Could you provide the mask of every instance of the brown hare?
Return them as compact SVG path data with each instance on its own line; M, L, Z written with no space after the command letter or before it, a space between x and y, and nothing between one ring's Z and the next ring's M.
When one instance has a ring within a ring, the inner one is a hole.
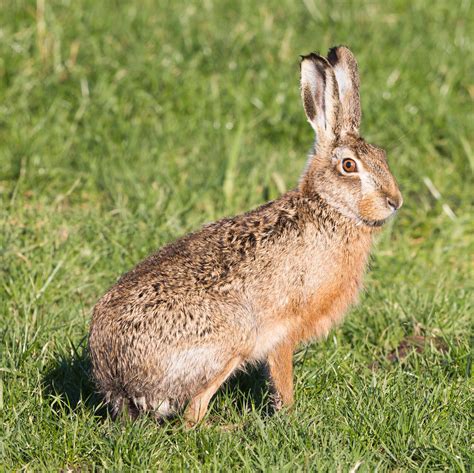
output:
M325 336L356 300L361 287L374 233L402 204L402 196L387 163L384 151L365 142L359 135L361 116L357 62L348 47L337 47L330 50L327 58L313 53L303 57L301 63L301 94L306 116L316 134L315 144L306 168L296 188L250 212L213 223L166 246L124 275L100 300L94 308L89 341L93 376L114 417L122 411L134 418L141 412L150 412L160 420L185 408L185 419L191 424L199 422L205 414L211 398L226 379L248 363L266 361L277 407L292 405L293 400L292 355L298 343Z

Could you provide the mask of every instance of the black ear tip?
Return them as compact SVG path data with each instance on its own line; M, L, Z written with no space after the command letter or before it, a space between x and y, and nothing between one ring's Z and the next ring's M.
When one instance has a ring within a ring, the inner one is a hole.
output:
M312 52L306 55L300 55L300 60L301 62L305 60L316 60L321 57L318 53L314 52Z
M340 54L343 49L349 49L344 45L339 45L333 47L329 49L327 57L330 64L334 66L340 59Z
M337 63L339 59L337 52L338 48L337 46L329 49L327 57L329 62L333 65Z
M318 54L318 53L313 52L306 55L299 56L301 57L300 66L306 60L307 60L311 61L318 70L322 72L331 67L331 66L327 58Z
M334 66L337 62L341 60L342 57L349 58L354 56L349 47L345 45L339 45L333 47L329 49L327 58L331 65Z
M329 51L338 50L342 50L347 49L345 50L350 50L350 48L345 44L338 44L340 45L336 45L330 48Z

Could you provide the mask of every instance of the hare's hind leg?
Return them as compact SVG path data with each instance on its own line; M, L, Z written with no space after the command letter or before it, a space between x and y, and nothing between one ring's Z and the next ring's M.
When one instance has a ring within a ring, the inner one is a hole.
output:
M212 397L229 376L233 373L235 369L239 366L242 361L241 357L238 356L231 359L225 366L223 370L200 391L197 395L192 398L187 407L184 415L188 426L191 427L201 421L205 415L210 401Z

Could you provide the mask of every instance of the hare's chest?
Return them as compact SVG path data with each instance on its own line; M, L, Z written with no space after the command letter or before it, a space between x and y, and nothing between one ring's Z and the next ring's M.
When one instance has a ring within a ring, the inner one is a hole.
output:
M305 297L300 299L293 309L295 319L299 321L295 326L296 339L299 341L309 340L315 338L326 337L331 329L340 323L351 305L356 303L360 289L360 282L355 279L351 281L336 281L323 285Z
M302 279L301 289L286 309L294 314L296 337L298 341L327 336L332 327L340 323L350 306L356 302L362 286L367 257L366 254L360 253L357 257L347 258L328 257L308 265Z

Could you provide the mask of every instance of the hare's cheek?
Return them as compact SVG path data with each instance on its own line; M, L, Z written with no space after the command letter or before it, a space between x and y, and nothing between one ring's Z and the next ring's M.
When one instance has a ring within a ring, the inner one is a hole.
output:
M383 220L387 218L391 215L392 211L387 207L386 203L386 199L377 192L373 192L362 197L359 203L359 215L363 220L370 221L379 221Z

